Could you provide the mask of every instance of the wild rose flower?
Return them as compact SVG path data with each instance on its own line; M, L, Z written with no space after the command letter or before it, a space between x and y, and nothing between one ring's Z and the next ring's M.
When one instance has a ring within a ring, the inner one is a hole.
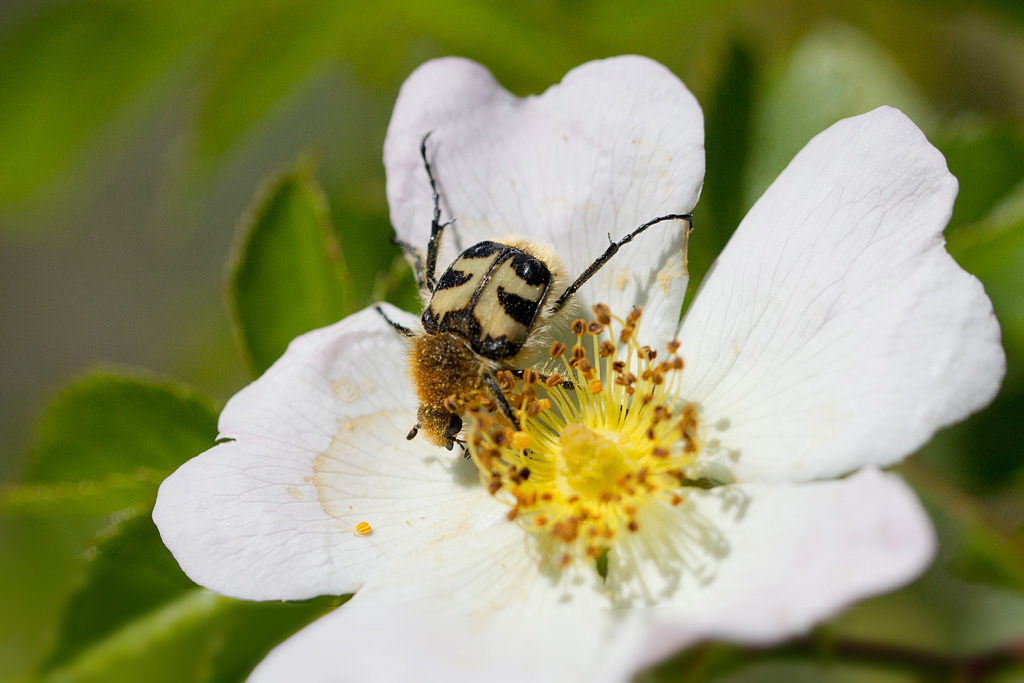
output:
M396 674L394 653L407 646L423 657L465 655L464 637L494 648L511 639L537 644L528 660L553 680L598 656L600 677L615 681L680 645L707 636L766 643L800 631L852 601L903 585L925 569L935 550L930 523L913 494L897 476L880 472L992 399L1005 370L998 325L980 283L948 257L942 236L958 188L941 155L900 111L884 108L835 124L808 144L754 206L704 280L680 327L678 317L686 287L684 226L660 223L622 250L578 295L584 310L596 302L607 323L578 333L582 352L559 360L573 387L517 386L526 442L512 443L486 412L467 420L471 460L405 437L415 419L416 403L403 366L403 339L372 309L296 339L270 371L230 400L219 421L223 442L189 462L164 482L153 514L164 540L190 578L218 592L246 599L296 599L359 591L352 601L276 650L256 676L302 671L311 676ZM438 261L447 265L465 246L514 233L552 245L574 275L615 239L655 216L692 210L704 172L700 107L677 79L649 59L625 57L582 65L539 98L515 99L479 65L460 59L435 60L418 69L403 86L384 146L392 220L400 239L422 246L428 233L433 202L418 147L427 131L445 206L457 220ZM430 632L436 615L540 614L535 621L445 622L454 631ZM461 667L511 672L508 661L470 656ZM413 328L417 319L388 306L388 316ZM644 307L641 321L627 317L635 305Z

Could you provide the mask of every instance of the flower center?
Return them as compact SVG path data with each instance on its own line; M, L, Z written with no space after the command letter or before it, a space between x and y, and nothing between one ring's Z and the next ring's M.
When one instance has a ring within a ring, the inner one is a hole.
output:
M582 424L573 423L565 425L559 436L560 457L557 466L557 472L571 490L583 496L596 498L613 491L619 478L628 471L629 466L623 449L630 445L620 432L596 431Z
M578 342L569 350L556 341L550 352L564 372L547 376L526 369L519 390L509 372L498 375L521 428L516 432L491 400L483 399L468 407L468 449L490 493L510 506L508 518L555 544L557 562L564 564L576 557L598 558L621 534L638 532L644 508L657 500L679 505L694 482L688 476L703 444L697 406L680 398L678 390L684 364L675 341L667 345L665 360L658 359L658 352L635 342L641 311L636 308L624 321L612 315L604 305L595 306L596 320L589 323L578 319L572 326Z

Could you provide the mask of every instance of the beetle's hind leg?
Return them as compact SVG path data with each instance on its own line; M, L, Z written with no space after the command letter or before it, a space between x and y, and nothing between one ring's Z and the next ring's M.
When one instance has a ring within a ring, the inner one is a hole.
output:
M401 335L408 338L415 336L415 332L409 328L389 318L387 315L379 305L375 305L374 308L387 323ZM416 429L415 428L411 434L410 439L414 437Z
M610 233L609 238L610 243L608 247L562 294L552 307L550 313L556 313L561 310L576 291L581 287L616 254L619 249L650 227L658 223L669 220L685 220L688 224L688 229L692 227L692 214L668 214L651 220L638 227L617 242L611 240Z

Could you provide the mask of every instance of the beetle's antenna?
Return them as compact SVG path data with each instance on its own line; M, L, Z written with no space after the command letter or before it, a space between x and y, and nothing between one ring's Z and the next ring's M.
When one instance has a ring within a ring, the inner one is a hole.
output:
M569 299L602 267L616 254L618 250L648 228L658 223L669 220L684 220L688 222L688 227L692 229L692 214L668 214L651 220L638 227L617 242L612 242L602 255L597 258L562 294L548 312L556 313L563 308Z

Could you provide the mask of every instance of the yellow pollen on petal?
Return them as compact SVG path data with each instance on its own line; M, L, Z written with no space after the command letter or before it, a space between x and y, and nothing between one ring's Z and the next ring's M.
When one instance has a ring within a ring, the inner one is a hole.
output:
M642 311L635 309L624 321L599 307L600 324L591 326L578 319L572 329L580 338L571 351L554 344L551 352L560 351L561 372L536 375L542 379L509 390L507 397L520 425L517 431L494 405L469 405L467 412L467 445L484 485L493 496L509 505L508 519L556 544L555 564L562 566L576 558L592 560L601 556L622 534L645 533L638 517L654 501L676 506L684 500L692 483L689 474L705 443L698 407L679 395L684 364L674 340L662 351L640 346L635 338ZM619 353L608 351L616 339Z

